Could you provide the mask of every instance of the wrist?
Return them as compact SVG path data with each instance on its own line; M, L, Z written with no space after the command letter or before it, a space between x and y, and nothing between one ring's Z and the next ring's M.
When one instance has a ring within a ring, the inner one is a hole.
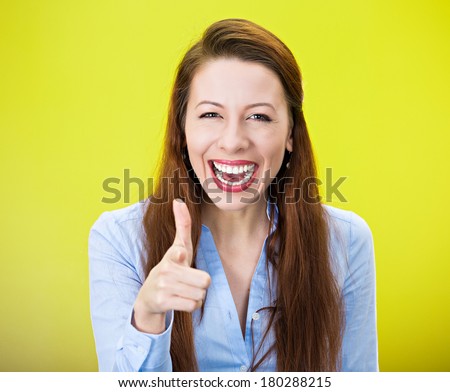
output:
M166 313L151 313L145 310L137 300L134 306L132 318L131 323L138 331L150 334L160 334L164 332L166 328L165 323Z

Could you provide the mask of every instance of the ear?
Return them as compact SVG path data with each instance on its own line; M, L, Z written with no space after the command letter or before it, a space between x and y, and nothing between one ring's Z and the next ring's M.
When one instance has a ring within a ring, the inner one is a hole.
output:
M286 141L286 150L288 150L290 152L294 151L293 150L293 145L292 128L289 133L288 137Z

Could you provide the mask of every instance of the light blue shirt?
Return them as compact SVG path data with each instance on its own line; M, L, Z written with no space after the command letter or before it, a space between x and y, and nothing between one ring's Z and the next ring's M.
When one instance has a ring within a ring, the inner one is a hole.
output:
M103 212L91 229L89 239L91 315L100 371L173 371L169 350L174 312L168 312L166 318L166 330L162 334L154 335L140 332L132 326L131 319L134 302L145 279L143 264L143 236L142 219L146 203L137 203L128 207L110 212ZM251 284L244 339L235 304L210 230L203 224L196 261L197 268L208 272L212 281L207 293L202 321L199 309L193 312L195 348L200 371L246 371L250 368L254 351L259 347L268 318L269 312L261 309L272 305L276 295L276 274L270 263L266 269L264 244ZM324 205L329 217L330 243L334 272L345 299L345 327L342 350L342 371L378 371L376 319L375 273L373 243L371 232L364 220L354 213ZM276 371L276 355L274 352L263 362L257 371ZM255 363L268 349L274 341L274 334L272 329L258 354Z

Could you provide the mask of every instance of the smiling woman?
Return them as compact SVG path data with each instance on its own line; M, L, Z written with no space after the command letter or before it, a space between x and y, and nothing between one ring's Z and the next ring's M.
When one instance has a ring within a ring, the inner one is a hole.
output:
M89 243L91 291L91 312L100 370L139 371L374 371L378 369L375 304L375 279L372 235L366 223L355 214L320 204L312 147L302 111L303 94L300 71L292 53L276 36L251 21L229 19L214 23L185 55L179 66L171 96L164 152L158 186L146 201L117 211L102 214L91 230Z

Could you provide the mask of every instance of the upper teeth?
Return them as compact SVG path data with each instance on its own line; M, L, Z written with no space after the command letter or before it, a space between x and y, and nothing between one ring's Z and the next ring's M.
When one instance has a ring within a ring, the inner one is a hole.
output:
M224 173L231 174L239 174L245 172L252 172L254 169L255 164L245 165L234 165L232 166L224 164L217 163L213 161L213 163L216 169Z

